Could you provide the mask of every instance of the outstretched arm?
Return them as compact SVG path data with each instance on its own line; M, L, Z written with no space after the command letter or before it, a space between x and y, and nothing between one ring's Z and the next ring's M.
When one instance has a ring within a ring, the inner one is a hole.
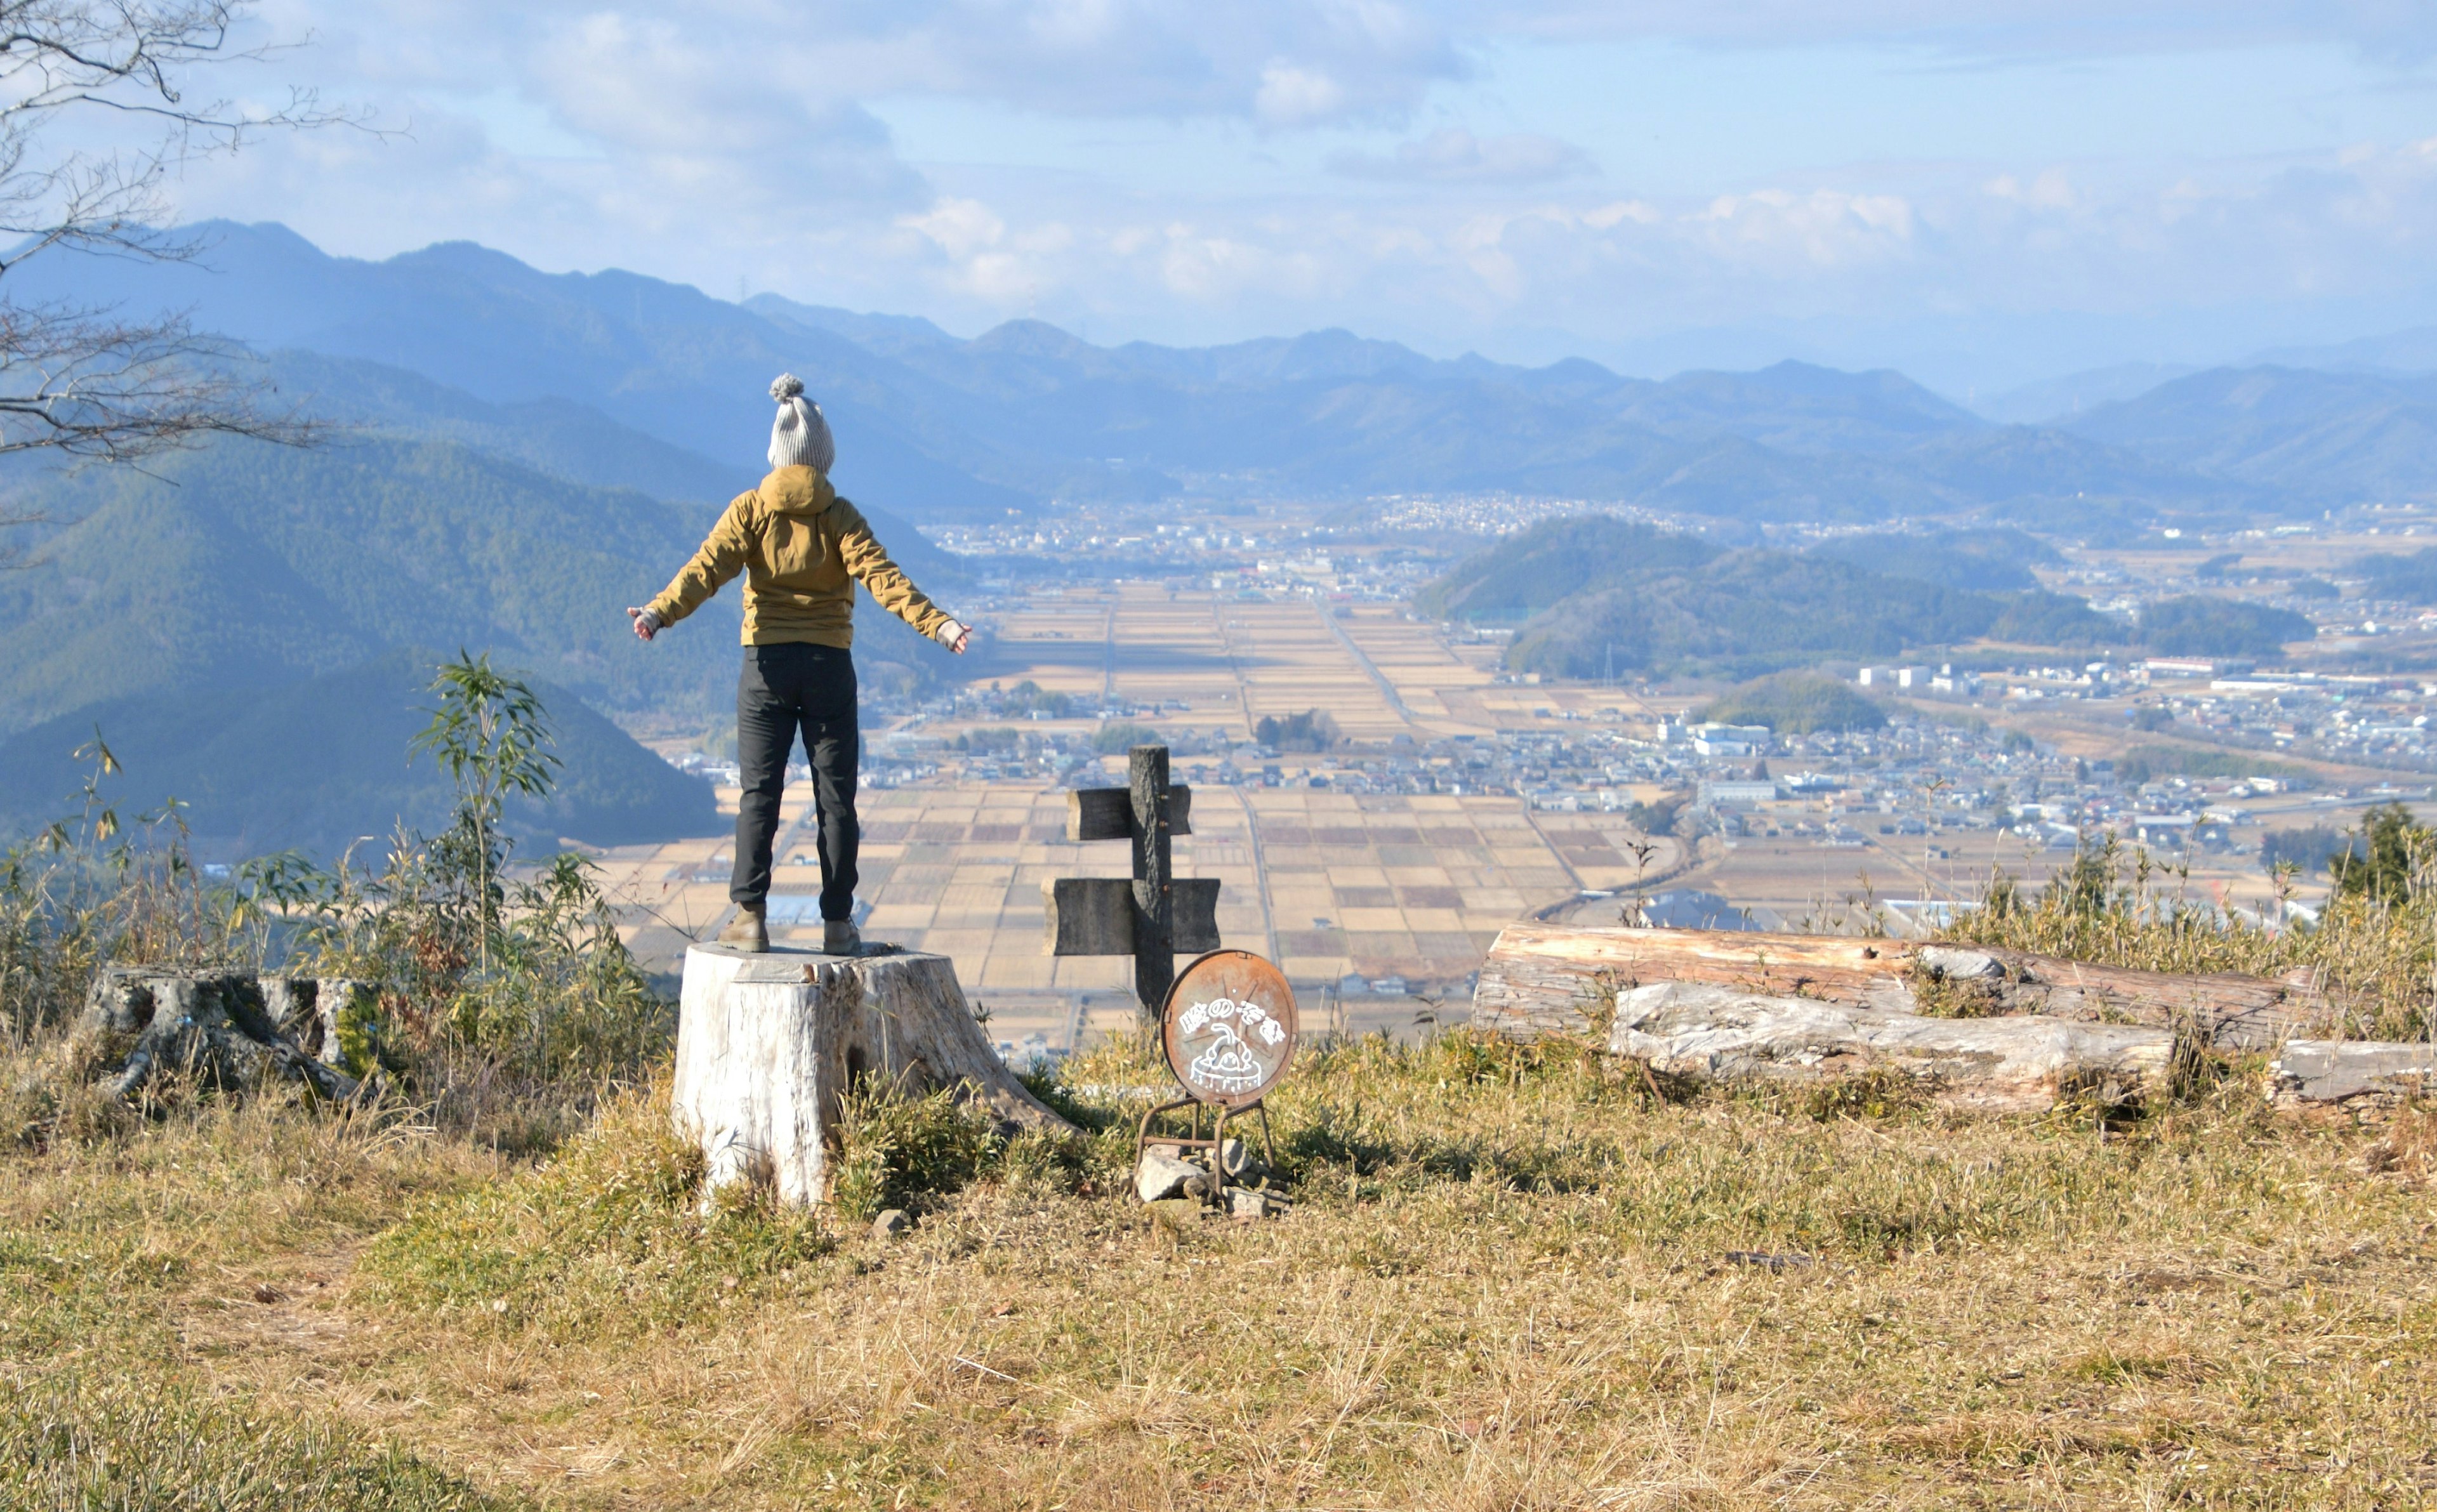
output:
M900 617L919 632L940 642L953 652L963 653L970 640L970 628L947 615L915 586L873 535L860 513L841 497L832 507L837 529L841 558L851 574L868 590L877 603Z
M659 629L686 617L744 568L749 544L741 510L753 495L747 493L731 502L693 557L648 606L627 608L637 636L648 642Z

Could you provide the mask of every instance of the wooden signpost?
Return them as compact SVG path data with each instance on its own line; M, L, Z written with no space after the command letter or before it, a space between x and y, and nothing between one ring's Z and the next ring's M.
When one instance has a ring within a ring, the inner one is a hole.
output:
M1069 794L1067 839L1078 843L1121 839L1132 842L1132 878L1062 878L1044 881L1047 952L1053 956L1131 955L1135 962L1135 990L1145 1014L1158 1014L1173 982L1178 951L1198 955L1219 947L1216 911L1220 883L1217 878L1177 878L1172 875L1171 836L1190 833L1190 789L1168 781L1168 748L1138 745L1130 752L1128 789L1078 790Z

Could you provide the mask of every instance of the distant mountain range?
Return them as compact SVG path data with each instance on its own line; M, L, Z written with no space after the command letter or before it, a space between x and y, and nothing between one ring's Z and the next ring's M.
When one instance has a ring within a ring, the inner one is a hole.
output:
M1662 381L1627 378L1578 358L1531 370L1468 356L1446 361L1336 330L1201 349L1093 345L1040 322L1014 321L968 341L919 319L860 314L760 296L736 304L634 273L546 275L482 247L448 243L377 263L327 256L281 226L208 223L200 264L158 266L103 259L38 259L10 276L18 294L192 310L198 322L270 351L295 349L384 365L520 411L570 442L605 422L697 460L692 464L622 442L629 483L682 477L684 465L749 477L766 434L765 384L781 368L805 377L840 433L839 484L851 496L923 525L1001 516L1063 500L1505 492L1608 500L1736 520L1867 519L1973 513L2042 530L2118 530L2162 513L2185 517L2318 510L2357 500L2437 494L2437 443L2417 429L2428 380L2382 373L2287 370L2118 372L2055 395L2057 411L2039 416L2016 394L2013 425L1985 419L1891 372L1851 374L1790 362L1751 374L1689 373ZM2263 384L2276 396L2264 406L2244 397Z
M0 579L0 820L30 823L80 730L125 731L145 782L226 806L213 831L250 843L377 832L432 798L383 748L309 734L337 722L398 733L368 711L412 681L393 661L415 647L489 651L603 714L710 725L722 719L738 613L731 594L655 647L633 642L620 611L663 583L726 500L762 474L772 375L793 370L826 407L840 441L835 478L918 581L953 595L968 569L917 530L1115 500L1214 511L1278 495L1349 505L1377 495L1503 492L1638 504L1727 522L1913 520L1802 555L1644 536L1535 534L1459 569L1433 600L1442 612L1522 625L1515 654L1551 672L1680 666L1741 671L1992 636L2030 645L2097 645L2133 633L2075 599L2032 590L2042 534L2120 536L2157 522L2288 514L2437 494L2437 377L2386 370L2437 349L2429 332L2240 371L2117 370L2008 397L2007 424L1967 410L1901 375L1803 365L1635 380L1580 359L1526 369L1467 356L1446 361L1337 330L1202 349L1094 345L1033 321L961 339L924 321L755 298L737 304L630 272L552 276L472 244L441 245L377 263L326 255L283 227L213 223L189 265L54 255L9 271L12 299L191 312L197 325L247 342L289 402L348 427L328 446L302 452L233 442L162 460L147 471L0 467L0 514L49 517L13 535L42 565ZM692 797L640 779L665 770L604 721L569 707L581 741L557 832L582 839L696 833L708 825ZM920 686L954 664L891 618L866 613L858 651L868 685ZM2208 601L2153 626L2152 643L2274 645L2291 623L2230 623ZM283 762L231 759L249 740L325 753L311 802L282 806ZM1965 533L1923 534L1923 518L1969 524Z

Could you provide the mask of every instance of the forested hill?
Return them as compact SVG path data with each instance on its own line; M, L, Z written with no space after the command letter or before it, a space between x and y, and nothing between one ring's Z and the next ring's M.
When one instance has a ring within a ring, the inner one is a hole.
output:
M0 736L98 701L161 689L259 688L365 659L400 645L467 647L538 671L611 712L651 710L712 719L729 695L740 611L732 590L651 647L634 640L622 609L654 595L698 545L715 505L675 506L632 491L580 486L451 442L348 437L307 451L237 441L162 460L149 472L98 469L36 478L14 493L11 508L75 522L42 545L35 570L0 574ZM868 677L938 663L946 655L886 616L858 617ZM938 558L905 526L906 560L919 576Z
M303 451L233 440L133 469L18 475L6 511L71 522L38 541L30 569L0 574L0 840L54 818L75 784L67 755L99 729L126 761L125 790L180 796L196 829L220 847L332 846L437 811L433 773L405 765L406 718L439 654L468 649L549 683L566 766L560 805L518 819L534 835L607 844L711 833L720 827L706 783L676 773L594 710L717 724L733 685L740 609L731 591L648 647L632 637L622 609L656 593L697 545L719 502L671 503L630 489L581 485L458 442L369 433ZM947 654L886 615L857 617L863 680L880 687L931 675ZM939 586L953 564L899 521L895 549L920 576Z
M404 648L319 676L247 689L172 687L93 704L0 741L0 833L26 834L75 811L75 796L92 766L75 755L99 730L123 770L107 790L128 820L174 797L203 858L227 860L296 847L328 860L360 839L382 843L399 821L433 834L447 826L455 795L447 777L429 755L410 761L409 741L427 722L434 650ZM541 683L561 770L557 788L547 801L512 800L504 823L545 855L565 839L604 846L719 833L725 827L709 785L662 762L567 690Z
M2284 643L2312 635L2309 620L2287 611L2235 600L2200 597L2161 600L2132 622L2094 612L2083 600L2030 588L1984 592L1955 585L1958 581L2004 577L2005 539L1948 531L1920 547L1865 536L1810 555L1758 547L1733 549L1604 516L1552 519L1472 555L1418 597L1417 607L1441 617L1517 628L1505 658L1513 669L1566 676L1691 671L1745 676L1836 657L1881 660L1949 651L1976 642L2078 650L2143 649L2171 654L2277 655Z

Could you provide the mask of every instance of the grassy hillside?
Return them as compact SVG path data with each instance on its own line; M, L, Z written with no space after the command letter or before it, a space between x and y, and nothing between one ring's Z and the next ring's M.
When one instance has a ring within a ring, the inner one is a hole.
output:
M446 826L455 791L430 756L409 760L409 740L428 723L434 652L397 650L370 662L277 686L241 691L180 690L104 701L0 741L0 836L23 835L75 809L74 796L91 766L72 755L98 730L125 770L108 785L114 800L129 817L175 796L204 857L231 860L295 847L330 860L359 837L385 838L400 820L431 834ZM540 684L563 768L546 802L511 801L507 826L552 850L561 838L608 846L720 833L725 827L709 784L672 769L566 690Z
M2386 1130L2271 1116L2244 1078L2136 1121L2078 1107L2044 1119L1928 1114L1867 1086L1844 1099L1651 1098L1639 1077L1566 1045L1517 1050L1458 1032L1409 1050L1373 1040L1307 1050L1270 1105L1296 1210L1258 1224L1199 1221L1133 1203L1123 1168L1139 1107L1102 1092L1165 1077L1139 1057L1096 1056L1063 1102L1096 1135L1003 1145L952 1125L941 1146L983 1149L979 1169L909 1199L919 1225L891 1244L833 1212L696 1211L698 1158L670 1138L665 1095L615 1098L577 1138L535 1153L482 1127L398 1130L271 1103L174 1108L148 1121L1 1108L34 1135L0 1146L1 1488L38 1507L296 1505L356 1512L552 1505L1136 1509L1261 1505L1503 1508L2403 1506L2436 1451L2437 1328L2422 1306L2431 1121L2412 1112ZM0 1100L43 1084L14 1044L0 1045Z
M736 1190L706 1204L703 1151L674 1128L664 1062L673 1023L618 944L532 900L479 924L449 885L366 900L373 916L297 965L377 983L392 1081L375 1106L336 1108L276 1080L227 1089L164 1072L132 1107L100 1086L125 1041L70 1030L94 960L178 958L253 969L267 942L182 873L124 874L61 910L26 907L32 867L0 873L0 930L15 990L0 1000L0 1504L39 1508L482 1512L504 1506L1073 1508L1310 1506L1487 1509L2419 1506L2437 1447L2437 1314L2425 1305L2437 1117L2425 1106L2285 1114L2259 1095L2268 1057L2191 1047L2136 1105L2084 1088L2034 1115L1933 1103L1938 1080L1878 1067L1811 1084L1700 1086L1560 1034L1521 1045L1459 1027L1403 1044L1313 1032L1267 1104L1263 1156L1292 1210L1245 1223L1132 1194L1139 1088L1166 1081L1154 1042L1120 1034L1033 1084L1073 1128L1008 1134L982 1109L868 1086L842 1104L833 1202L798 1210ZM2000 878L1947 937L2179 972L2312 970L2335 1032L2428 1037L2432 897L2398 847L2393 888L2339 895L2315 930L2267 930L2225 918L2111 841L2036 893ZM464 945L493 927L516 947L478 962ZM869 1226L884 1202L913 1215L895 1239Z

